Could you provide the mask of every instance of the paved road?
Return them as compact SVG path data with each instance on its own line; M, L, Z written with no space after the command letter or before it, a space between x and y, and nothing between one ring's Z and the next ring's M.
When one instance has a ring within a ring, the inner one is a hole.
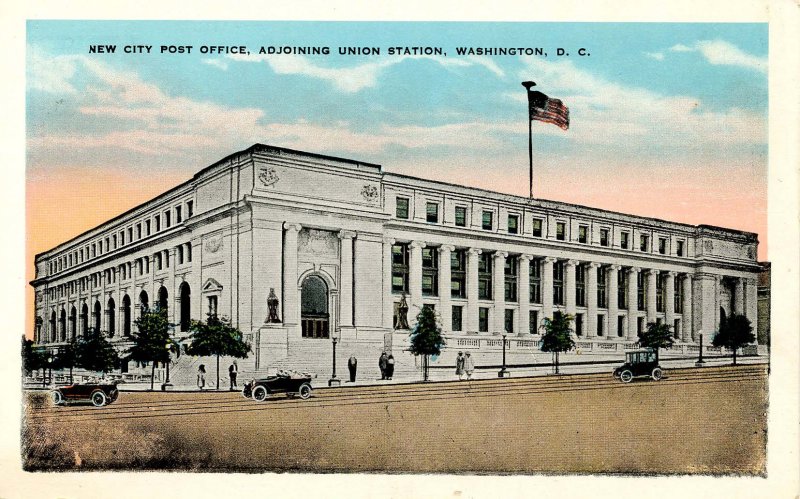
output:
M281 397L259 404L236 393L124 393L116 403L100 409L89 406L51 407L40 393L30 395L26 434L30 439L29 468L86 468L121 467L328 471L453 472L712 472L763 473L766 436L766 368L750 366L668 370L662 382L640 381L626 385L613 381L608 374L594 374L378 386L357 386L318 390L306 401Z

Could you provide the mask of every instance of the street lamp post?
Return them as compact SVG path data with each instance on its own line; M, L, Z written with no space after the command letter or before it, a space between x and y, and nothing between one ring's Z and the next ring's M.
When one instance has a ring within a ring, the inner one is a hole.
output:
M48 357L48 381L52 386L52 365L54 358L51 354Z
M510 373L506 370L506 338L507 334L503 332L502 339L502 367L498 374L498 378L510 377Z
M331 333L332 345L332 375L328 383L329 387L336 385L336 386L340 386L341 381L337 378L336 373L336 345L339 338L339 333L336 329Z
M699 357L696 363L696 367L703 367L704 363L705 363L703 359L703 335L701 332L699 335L700 339L699 352Z

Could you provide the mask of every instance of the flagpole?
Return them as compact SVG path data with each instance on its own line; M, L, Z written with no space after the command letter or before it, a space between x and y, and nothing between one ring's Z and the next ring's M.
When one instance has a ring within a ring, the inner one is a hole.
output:
M532 151L532 122L530 112L530 108L531 104L530 99L530 88L536 85L533 81L526 81L521 84L526 88L528 99L528 113L529 135L529 199L532 199L533 179Z

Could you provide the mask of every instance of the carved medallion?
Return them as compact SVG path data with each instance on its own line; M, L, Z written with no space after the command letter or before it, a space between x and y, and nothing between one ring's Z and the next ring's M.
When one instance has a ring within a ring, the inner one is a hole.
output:
M210 238L206 240L205 245L205 249L210 253L216 253L222 248L223 244L223 239L220 235L219 237Z
M710 240L706 240L704 243L704 247L705 251L712 251L713 249L713 242Z
M260 182L264 186L269 186L275 184L279 179L279 178L274 167L269 166L269 167L260 168L258 177Z
M361 194L367 202L374 202L378 197L378 191L376 187L372 185L364 185L362 189Z

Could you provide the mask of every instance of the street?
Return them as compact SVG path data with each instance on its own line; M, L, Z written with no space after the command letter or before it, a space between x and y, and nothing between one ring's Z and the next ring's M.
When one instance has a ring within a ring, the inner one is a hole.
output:
M202 393L126 392L114 404L101 408L84 405L53 407L42 392L27 393L26 469L185 469L189 470L450 472L527 473L548 472L603 473L765 473L767 374L765 365L667 369L663 381L638 380L624 385L607 374L593 374L319 389L324 383L316 381L313 397L305 401L282 396L259 403L244 398L237 392Z

